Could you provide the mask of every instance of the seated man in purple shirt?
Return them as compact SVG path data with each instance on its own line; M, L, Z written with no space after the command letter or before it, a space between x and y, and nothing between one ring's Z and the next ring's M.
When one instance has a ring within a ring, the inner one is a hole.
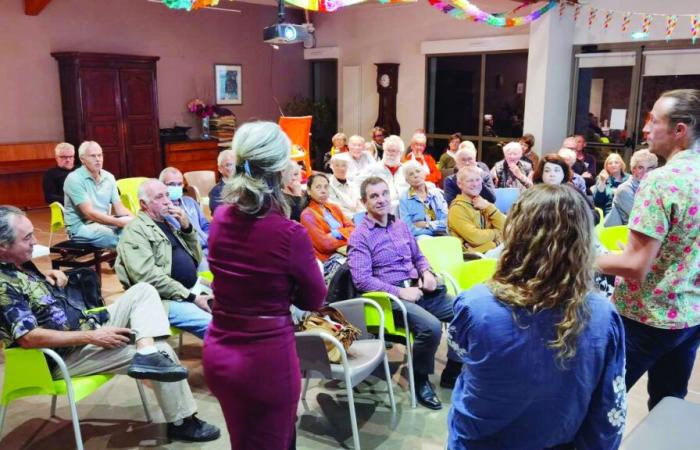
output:
M401 299L408 313L408 327L414 336L413 360L417 399L423 405L431 409L441 409L441 404L428 378L434 371L435 354L441 339L441 322L449 322L453 317L453 299L447 295L443 286L439 287L435 276L431 271L429 263L420 251L414 238L406 224L391 214L391 201L389 185L380 177L368 177L360 186L360 196L368 212L349 239L348 261L354 285L361 291L380 291L387 292ZM448 361L440 381L441 387L452 388L461 370L461 363L452 350L448 348ZM398 314L394 318L400 325L404 321Z

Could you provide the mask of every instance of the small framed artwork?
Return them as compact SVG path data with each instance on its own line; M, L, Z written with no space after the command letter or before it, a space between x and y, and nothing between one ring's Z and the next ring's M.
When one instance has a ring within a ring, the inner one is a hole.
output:
M215 64L214 68L215 72L215 82L216 104L221 105L238 105L242 104L242 69L241 65Z

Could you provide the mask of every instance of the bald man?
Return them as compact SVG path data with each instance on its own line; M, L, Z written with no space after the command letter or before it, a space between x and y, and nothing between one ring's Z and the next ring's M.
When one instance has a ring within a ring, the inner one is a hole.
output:
M171 325L189 332L203 338L211 318L211 311L208 303L213 298L209 295L196 295L190 291L197 283L197 268L203 257L197 233L184 210L174 205L169 197L167 186L158 180L150 178L139 187L138 196L141 209L135 219L124 229L117 248L118 255L115 266L118 277L125 289L140 282L145 282L155 287L168 310L168 317Z

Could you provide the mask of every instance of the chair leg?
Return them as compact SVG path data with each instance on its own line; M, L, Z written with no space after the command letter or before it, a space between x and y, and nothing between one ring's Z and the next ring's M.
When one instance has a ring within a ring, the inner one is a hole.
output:
M77 450L84 450L78 415L77 411L77 407L72 390L72 388L67 391L74 432L76 442L76 446Z
M57 396L55 395L53 396L52 397L51 408L51 412L50 417L56 417L56 412Z
M390 372L387 355L385 351L383 358L383 363L386 381L388 386L389 396L392 413L395 413L396 411L395 399L393 389L393 385Z
M407 328L406 339L406 348L408 363L409 380L409 384L411 399L411 407L416 408L417 406L415 388L415 383L413 367L412 350L410 340L410 333Z
M308 372L303 370L304 384L302 395L302 400L306 401L306 396L309 384Z
M353 436L354 450L361 450L359 436L359 432L357 424L356 412L354 402L353 389L351 380L348 372L345 372L346 392L347 392L349 409Z
M0 439L2 436L2 432L7 409L9 405L9 404L6 406L0 406Z
M145 393L142 382L141 380L136 380L136 382L141 400L143 405L146 418L148 423L152 423L152 419L147 405L147 401Z

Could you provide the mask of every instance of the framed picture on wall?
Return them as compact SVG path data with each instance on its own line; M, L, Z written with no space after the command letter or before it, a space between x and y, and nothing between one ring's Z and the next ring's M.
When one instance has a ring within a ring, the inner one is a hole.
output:
M241 65L215 64L214 68L215 72L215 82L216 104L221 105L238 105L242 104L242 69Z

